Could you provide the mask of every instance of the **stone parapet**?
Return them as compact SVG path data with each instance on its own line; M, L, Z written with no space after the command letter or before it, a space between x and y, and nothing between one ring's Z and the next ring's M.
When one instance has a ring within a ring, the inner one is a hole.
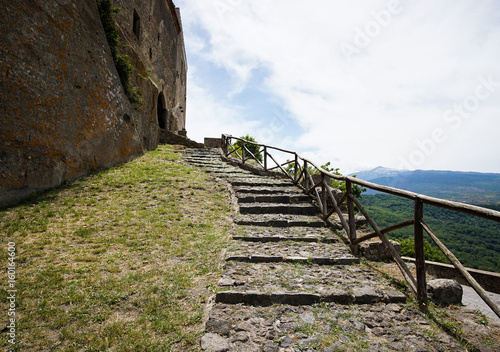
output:
M426 272L430 275L440 278L451 279L456 280L459 284L470 286L453 265L430 261L426 261ZM482 287L487 291L495 293L500 293L500 273L491 272L468 268L466 269ZM407 257L402 257L405 261L414 263L416 259Z
M222 139L220 138L215 138L205 137L204 140L205 147L210 148L221 148L222 144Z
M202 144L192 140L184 136L176 134L167 130L160 130L159 135L159 140L160 144L172 144L183 145L187 147L194 148L202 148L206 147Z

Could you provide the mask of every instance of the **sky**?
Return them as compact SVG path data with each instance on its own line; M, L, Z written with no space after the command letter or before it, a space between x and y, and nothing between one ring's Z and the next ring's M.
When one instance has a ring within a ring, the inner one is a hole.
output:
M322 0L174 0L181 11L188 64L186 127L189 138L202 142L204 138L229 134L237 137L249 134L261 143L295 151L319 165L329 162L345 174L382 166L391 168L488 172L500 173L500 1L472 0L383 0L358 1Z

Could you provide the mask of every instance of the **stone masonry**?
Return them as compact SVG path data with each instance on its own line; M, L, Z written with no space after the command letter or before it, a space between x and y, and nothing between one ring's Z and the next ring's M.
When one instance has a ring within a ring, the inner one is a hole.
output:
M147 150L154 150L159 142L159 130L165 129L185 135L186 72L187 66L179 9L171 1L115 0L112 6L121 8L115 18L123 45L119 49L120 53L127 54L133 67L132 81L142 94L142 108L136 109L128 100L114 64L95 0L44 0L14 1L0 0L2 15L0 19L0 95L1 117L0 140L0 207L12 204L41 191L58 186L64 181L71 181L93 170L125 162Z
M269 352L324 351L466 351L457 341L435 326L407 300L406 293L395 288L350 253L349 249L335 233L331 231L317 215L310 199L297 187L285 180L266 176L260 176L223 162L217 149L185 150L184 159L192 165L203 168L214 176L230 183L237 210L231 242L225 254L224 272L218 283L205 327L205 333L200 342L203 351L264 351Z

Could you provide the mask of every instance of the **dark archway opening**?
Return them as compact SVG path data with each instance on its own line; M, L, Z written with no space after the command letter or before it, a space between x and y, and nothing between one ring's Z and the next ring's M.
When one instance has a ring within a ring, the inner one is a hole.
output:
M167 127L167 111L162 94L160 93L158 97L157 107L157 111L159 127L162 129L166 129Z

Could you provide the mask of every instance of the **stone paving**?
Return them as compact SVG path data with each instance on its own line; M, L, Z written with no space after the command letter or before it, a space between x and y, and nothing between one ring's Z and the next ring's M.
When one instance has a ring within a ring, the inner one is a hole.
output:
M201 349L207 351L261 351L270 352L323 351L467 351L458 342L440 330L407 301L407 296L391 285L353 255L346 246L311 209L311 200L289 181L254 174L223 162L215 149L185 150L184 159L194 166L201 167L214 176L226 180L231 185L235 195L239 200L232 241L226 249L224 271L218 283L206 324L206 332L201 341ZM249 205L263 210L246 211ZM309 209L303 213L296 209Z

